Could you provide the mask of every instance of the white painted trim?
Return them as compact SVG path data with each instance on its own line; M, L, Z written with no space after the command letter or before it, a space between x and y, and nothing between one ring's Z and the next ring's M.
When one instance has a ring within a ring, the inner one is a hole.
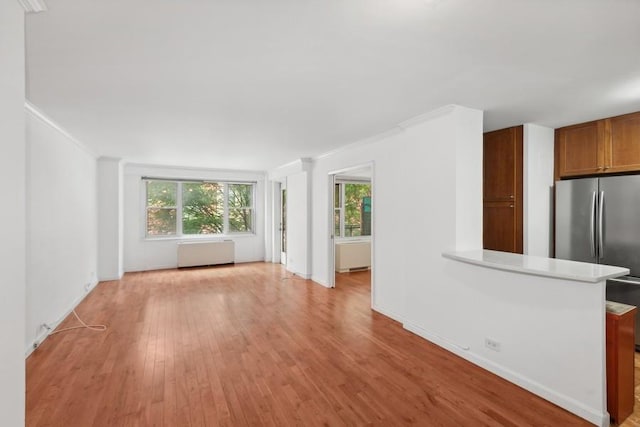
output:
M46 11L47 7L44 0L17 0L24 9L26 13L36 13Z
M98 159L98 161L106 161L118 163L122 162L123 159L119 157L107 156L100 156Z
M286 268L286 271L290 273L303 279L307 280L311 279L311 274L309 273L300 273L293 270L288 270L290 269Z
M609 415L606 411L602 413L596 409L588 407L566 395L557 392L541 384L481 356L472 351L468 351L469 347L449 340L432 333L416 325L410 323L404 322L403 327L407 330L455 354L473 363L478 366L499 376L553 403L598 426L605 427L609 426Z
M161 169L165 169L183 171L208 172L214 173L217 172L221 173L244 174L254 175L260 179L264 180L267 175L266 171L258 170L223 169L217 168L211 168L195 167L172 165L168 165L147 163L124 162L125 170L130 174L137 174L139 173L143 175L151 172L148 170Z
M328 178L328 196L329 198L328 203L329 207L328 224L328 270L327 279L328 277L327 285L331 288L335 288L335 278L336 274L335 269L335 244L336 240L335 231L335 185L336 181L335 179L336 175L329 173ZM340 233L342 234L344 226L344 213L342 207L340 209L340 221L341 225ZM340 197L344 199L344 189Z
M364 184L371 183L371 178L357 177L351 177L343 175L340 175L340 176L336 178L336 183L345 183Z
M267 175L268 179L277 181L288 176L299 173L304 172L310 172L313 160L309 158L301 158L285 164L269 171Z
M52 332L58 327L61 322L69 316L72 312L95 288L98 285L99 281L94 281L88 289L80 296L73 301L68 309L64 313L64 314L54 321L48 325L52 328L49 330L45 330L38 335L33 341L31 341L25 350L25 359L29 357L37 347L39 347L50 334Z
M403 129L398 126L394 126L386 131L373 135L339 147L335 149L321 154L314 157L313 158L314 161L329 157L344 151L347 151L361 146L365 146L387 138L397 134L403 132Z
M25 110L44 123L50 127L55 131L59 133L72 142L78 147L85 152L91 156L97 159L99 155L90 149L84 144L71 135L70 133L28 101L25 101Z
M313 282L318 284L324 287L329 288L333 288L325 281L321 280L314 276L312 276L311 279Z
M379 306L375 304L372 304L372 310L393 320L402 324L404 323L404 317L390 310L388 310Z
M100 279L100 282L115 281L121 280L123 278L124 274L123 274L119 276L108 276Z
M335 155L335 154L358 147L368 145L400 133L409 128L445 115L450 113L458 108L466 108L454 104L450 104L425 113L404 121L396 125L385 131L359 140L342 146L335 149L313 157L314 161Z
M406 129L440 117L450 113L459 108L464 108L454 104L450 104L425 113L404 121L398 124L399 128Z

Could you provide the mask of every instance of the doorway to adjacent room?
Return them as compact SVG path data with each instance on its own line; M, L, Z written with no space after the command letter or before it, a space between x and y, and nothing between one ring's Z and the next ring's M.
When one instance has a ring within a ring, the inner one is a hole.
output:
M331 216L330 234L329 275L331 287L342 286L347 286L351 284L367 282L373 296L372 276L373 260L373 216L374 212L373 185L373 165L368 164L333 172L329 175Z

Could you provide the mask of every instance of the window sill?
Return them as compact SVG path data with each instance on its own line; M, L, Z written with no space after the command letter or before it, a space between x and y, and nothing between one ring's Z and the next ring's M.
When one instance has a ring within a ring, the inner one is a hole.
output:
M354 242L365 241L370 242L371 240L371 236L360 236L356 237L336 237L335 240L336 243L345 243Z
M168 241L186 242L203 241L215 241L232 240L236 238L246 238L257 237L257 233L235 233L233 234L222 234L208 235L186 236L166 236L150 237L146 236L141 239L145 242Z

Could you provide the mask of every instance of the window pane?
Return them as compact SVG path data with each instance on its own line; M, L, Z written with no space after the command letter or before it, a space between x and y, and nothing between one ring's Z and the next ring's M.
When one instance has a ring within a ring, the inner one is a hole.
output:
M177 214L175 208L149 208L147 211L147 235L175 235L177 222L176 219Z
M252 221L253 209L242 208L236 209L229 209L229 231L233 233L234 232L252 232Z
M340 234L340 209L334 209L334 237L341 237Z
M253 206L252 202L253 186L252 184L229 184L229 198L228 205L230 209L233 208L251 207Z
M224 207L223 184L215 183L184 183L182 193L182 216L183 234L215 234L223 232L223 215Z
M147 207L176 207L177 186L177 182L157 181L146 181L147 195Z
M334 189L334 208L340 208L341 204L341 195L340 184L335 184Z
M370 184L353 184L347 183L345 185L345 237L371 235L371 188Z

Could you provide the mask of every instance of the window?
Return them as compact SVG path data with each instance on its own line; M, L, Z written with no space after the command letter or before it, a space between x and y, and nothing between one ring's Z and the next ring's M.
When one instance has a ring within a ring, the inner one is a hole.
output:
M340 182L335 184L334 193L334 232L336 237L346 237L371 236L371 187L370 183L355 182Z
M156 181L147 183L146 210L147 234L152 236L167 235L176 235L177 201L177 183L173 182Z
M252 229L252 223L253 213L252 198L253 190L252 185L248 184L229 184L228 188L229 190L228 206L229 212L229 228L230 232L250 232Z
M253 228L255 211L253 203L254 197L254 183L188 182L144 179L146 187L146 233L147 237L209 235L238 233L253 233Z
M206 182L208 183L182 183L182 232L187 235L198 234L222 234L224 231L224 184Z

